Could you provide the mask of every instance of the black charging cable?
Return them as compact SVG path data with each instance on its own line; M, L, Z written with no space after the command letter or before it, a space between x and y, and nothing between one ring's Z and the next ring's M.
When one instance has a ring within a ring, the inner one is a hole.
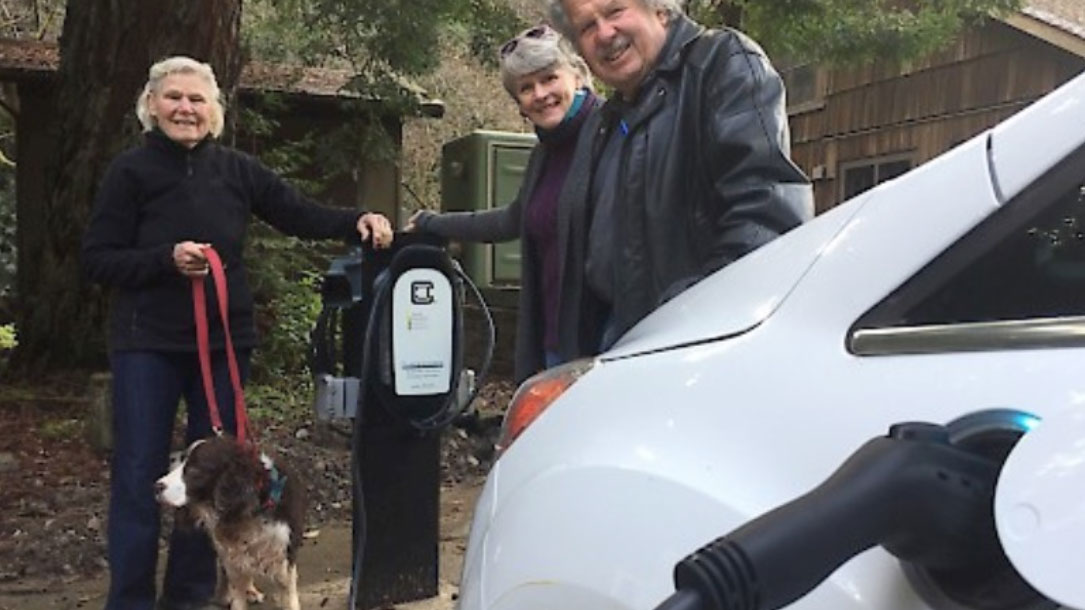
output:
M456 400L458 392L451 393L444 407L429 417L416 420L408 420L417 430L428 431L445 428L469 408L477 397L489 374L496 338L495 323L489 308L483 296L478 288L467 275L457 261L452 260L453 268L457 276L465 285L469 287L478 303L486 321L487 331L487 340L482 363L475 379L475 383L469 394L462 404L458 404ZM462 379L462 362L460 367L452 373L453 379Z
M1000 554L991 505L1000 464L995 460L951 444L946 427L911 421L893 426L888 435L870 440L848 458L831 477L810 492L763 515L693 553L675 566L674 579L677 591L656 610L774 610L790 604L813 589L848 559L877 544L900 559L944 570L986 561Z

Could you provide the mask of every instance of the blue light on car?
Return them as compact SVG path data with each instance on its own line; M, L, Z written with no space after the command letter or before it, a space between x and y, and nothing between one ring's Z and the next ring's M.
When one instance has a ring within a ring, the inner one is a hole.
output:
M1039 417L1028 413L1020 412L1016 412L1013 418L1015 426L1026 432L1033 430L1041 422Z
M990 434L1008 431L1020 434L1025 434L1034 429L1040 422L1040 417L1022 410L1009 408L1001 408L979 411L965 415L946 424L952 442L956 442L965 439L972 439Z

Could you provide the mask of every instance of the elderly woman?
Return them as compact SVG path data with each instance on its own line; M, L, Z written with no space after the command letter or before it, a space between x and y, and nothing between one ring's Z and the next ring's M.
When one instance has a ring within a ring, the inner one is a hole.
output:
M229 322L238 362L244 378L256 339L253 323L253 300L247 282L242 252L250 216L255 215L286 234L308 238L371 239L376 247L388 246L392 238L391 226L382 215L320 206L302 197L282 179L249 156L220 145L214 140L222 133L224 112L212 67L186 57L171 57L153 65L135 110L145 132L144 143L119 155L107 170L99 189L81 253L88 277L115 290L109 336L113 391L113 450L108 533L108 551L111 581L106 610L151 610L155 605L155 576L159 531L159 511L153 492L155 479L167 470L172 431L179 400L183 395L187 408L187 442L212 433L198 362L190 279L209 273L202 246L213 245L224 263L230 299ZM214 591L216 577L215 555L205 534L179 527L172 534L160 610L202 608ZM217 315L209 315L214 389L218 405L233 405L222 326ZM235 431L233 407L220 409L225 429ZM209 312L218 312L213 290L208 290Z
M561 194L571 167L580 131L585 119L602 103L592 92L586 65L557 32L543 24L518 34L500 48L500 69L503 84L522 115L533 124L539 141L529 159L518 197L506 206L485 211L436 214L428 211L417 212L410 220L406 230L429 231L452 239L493 243L521 238L522 272L514 365L517 382L576 354L576 350L558 344L558 315L563 258L560 248L567 227L558 223Z

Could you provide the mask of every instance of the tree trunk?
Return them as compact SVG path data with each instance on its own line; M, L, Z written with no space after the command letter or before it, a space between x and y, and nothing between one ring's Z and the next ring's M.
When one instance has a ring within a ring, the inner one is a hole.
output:
M38 221L24 225L44 227L44 235L22 237L19 242L32 250L19 258L35 264L19 266L19 293L18 346L11 365L22 374L36 375L53 370L102 368L105 363L106 298L103 291L87 283L79 268L80 246L100 177L114 156L133 142L140 129L134 114L134 102L145 83L149 66L163 57L184 54L212 64L223 93L234 91L242 63L239 39L241 0L186 0L175 2L149 2L145 0L117 0L109 2L69 0L61 40L61 57L56 89L55 143L44 173L46 197L33 207Z

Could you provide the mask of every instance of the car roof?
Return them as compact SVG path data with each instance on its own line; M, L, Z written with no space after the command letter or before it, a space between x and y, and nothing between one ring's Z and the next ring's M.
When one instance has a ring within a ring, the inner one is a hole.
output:
M1057 162L1085 144L1085 71L1070 81L1022 111L1002 122L991 130L990 143L990 162L1003 203L1019 193Z

